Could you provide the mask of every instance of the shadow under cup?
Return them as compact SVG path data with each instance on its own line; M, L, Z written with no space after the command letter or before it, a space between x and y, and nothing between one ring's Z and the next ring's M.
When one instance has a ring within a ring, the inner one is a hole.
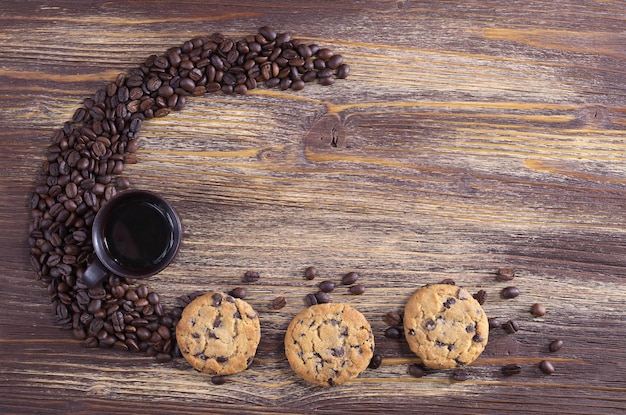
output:
M96 215L92 228L92 241L97 259L88 266L83 275L82 281L91 288L110 273L123 277L138 279L149 277L162 271L174 258L178 250L182 235L182 227L180 219L171 205L161 197L151 192L143 190L128 190L118 194L106 203Z

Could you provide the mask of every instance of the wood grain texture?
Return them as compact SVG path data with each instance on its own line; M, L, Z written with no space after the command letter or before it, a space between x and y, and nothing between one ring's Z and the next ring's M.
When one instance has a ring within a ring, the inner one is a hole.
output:
M622 344L626 330L626 132L626 3L617 1L387 1L255 2L187 1L183 2L55 1L0 2L0 326L0 413L365 413L621 413L626 411L626 353ZM259 270L262 279L248 287L248 301L260 312L263 338L253 366L219 387L178 359L164 365L131 353L87 349L54 323L46 293L30 269L26 238L29 216L26 205L51 135L89 95L153 53L159 53L194 36L220 32L237 38L267 24L343 53L351 68L351 76L328 87L312 85L296 93L259 88L244 96L215 95L191 99L185 110L144 124L137 164L127 166L124 173L134 187L158 191L172 201L183 219L185 238L176 262L148 283L169 306L183 293L236 287L247 269ZM407 375L407 365L417 361L403 341L384 338L384 313L400 309L416 287L449 278L471 290L486 289L488 315L519 320L522 330L512 336L495 330L483 355L469 369L471 380L453 383L445 371L416 379ZM376 333L377 351L385 356L384 365L339 388L319 389L303 383L290 371L282 349L282 336L291 318L304 307L304 295L316 291L315 282L303 280L303 269L314 264L325 278L338 281L343 273L357 270L368 290L363 296L352 296L342 287L331 294L332 301L346 301L365 314ZM512 301L498 298L504 283L493 280L499 267L514 267L522 294ZM552 376L541 375L536 364L548 356L557 368ZM500 366L519 362L522 374L502 378ZM532 318L528 310L537 301L549 308L545 317ZM566 341L563 350L550 355L546 348L554 337ZM272 310L269 302L279 294L288 298L284 310Z

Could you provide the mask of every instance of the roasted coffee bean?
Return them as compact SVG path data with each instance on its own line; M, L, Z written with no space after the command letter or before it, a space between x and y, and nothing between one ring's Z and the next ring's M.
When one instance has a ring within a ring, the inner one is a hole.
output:
M348 65L344 64L342 64L337 68L337 72L336 74L337 78L342 79L343 79L347 78L350 73L350 69Z
M313 294L307 294L305 298L306 305L309 306L315 305L319 303L318 302L316 296Z
M368 366L368 368L372 369L376 369L380 367L382 363L383 358L382 355L378 354L374 354L372 357Z
M491 329L495 328L499 328L502 326L502 322L497 318L493 317L489 318L488 317L488 322L490 330Z
M409 375L414 376L412 377L420 378L426 375L426 371L422 365L416 364L412 364L408 366L408 371Z
M510 376L520 374L522 370L521 366L517 364L507 364L501 368L501 373L505 376Z
M508 281L512 280L515 276L515 272L513 269L507 268L500 268L496 273L496 280L501 281Z
M402 316L398 313L392 311L385 313L385 321L388 325L393 327L400 326L403 324L403 320Z
M258 281L260 277L259 273L255 271L248 271L244 274L243 281L243 282L248 283L252 283Z
M454 285L456 284L454 280L450 278L447 278L443 280L442 279L441 284Z
M319 286L320 291L327 293L329 293L333 291L335 287L335 285L332 281L328 280L327 280L320 283Z
M501 327L503 330L510 334L517 332L520 328L518 323L514 320L508 320L508 321L502 324Z
M342 277L341 284L344 285L351 285L355 283L358 279L359 277L358 273L354 272L349 272Z
M531 313L536 317L540 317L545 315L547 311L545 306L543 304L539 303L534 303L531 307Z
M457 381L465 381L469 379L469 374L466 369L462 368L460 368L454 370L451 376L452 380Z
M225 375L219 375L215 376L212 376L211 378L211 382L216 385L221 385L225 384L228 380L228 377Z
M324 304L330 302L330 298L327 292L320 291L315 294L315 297L318 304Z
M318 272L316 268L312 266L308 266L305 271L304 276L307 280L312 280L317 276Z
M559 339L555 339L557 340L553 340L549 345L549 351L551 352L555 352L559 350L563 347L564 343L563 340Z
M555 369L552 363L548 360L542 360L539 364L539 369L545 374L549 375L555 372Z
M482 305L486 302L487 296L487 292L484 290L479 290L477 293L473 294L473 298L476 299L479 304Z
M230 293L233 297L241 299L244 299L246 296L247 292L245 288L241 287L235 287Z
M513 286L509 286L504 288L501 292L501 297L504 299L511 299L516 297L519 296L520 292L519 288Z
M396 327L390 327L385 330L384 335L387 338L395 339L399 339L403 337L403 332L399 329Z
M349 289L350 293L354 295L362 295L365 291L365 289L364 285L360 284L358 284L351 286Z
M286 300L284 296L278 296L280 297L276 297L272 302L272 308L276 310L281 309L286 306Z

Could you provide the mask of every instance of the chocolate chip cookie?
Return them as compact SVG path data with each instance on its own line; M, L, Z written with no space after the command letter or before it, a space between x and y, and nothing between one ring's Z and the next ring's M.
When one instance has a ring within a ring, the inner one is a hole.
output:
M433 284L420 288L408 301L405 307L404 318L404 326L405 336L411 350L420 357L426 366L436 369L445 369L461 367L469 364L479 356L487 343L489 327L486 314L480 305L466 289L448 284Z
M336 303L327 303L312 306L304 310L294 317L287 329L285 337L285 352L292 370L306 381L324 387L342 384L356 377L366 369L373 355L374 347L374 337L370 325L364 316L357 310L348 305Z
M244 370L251 364L256 352L260 339L260 325L258 315L252 307L246 302L221 292L210 292L195 299L184 308L181 318L176 327L176 339L181 352L187 361L198 371L212 375L227 375L237 373Z

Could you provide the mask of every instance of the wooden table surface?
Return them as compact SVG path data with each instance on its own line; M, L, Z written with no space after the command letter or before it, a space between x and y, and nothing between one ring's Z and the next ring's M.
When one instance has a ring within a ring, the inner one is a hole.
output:
M0 413L397 413L623 413L626 409L626 214L626 2L581 0L537 2L368 0L360 1L168 2L4 0L0 5L0 379ZM259 88L242 97L216 94L190 99L184 111L143 124L137 164L127 164L123 174L137 188L154 190L172 201L184 221L184 241L174 264L147 282L169 307L184 293L239 287L244 271L257 270L262 277L248 286L248 301L260 314L263 338L252 367L219 387L179 358L162 365L143 355L120 351L87 348L67 330L56 326L48 294L29 265L27 237L30 212L27 206L52 133L69 119L85 98L143 60L193 37L219 32L237 38L253 33L263 24L334 49L351 65L351 75L329 87L312 84L298 92ZM407 375L407 365L418 362L403 340L385 338L385 312L400 310L416 287L450 278L472 291L487 290L486 314L518 321L522 329L513 335L493 329L485 353L468 368L469 380L455 383L444 370L418 379ZM321 279L339 280L344 273L357 270L367 290L362 296L349 295L343 286L331 294L332 301L352 304L370 320L384 364L344 386L324 389L308 385L291 373L282 348L283 331ZM508 301L498 294L507 283L494 280L497 269L514 268L521 295ZM503 378L499 369L509 362L523 366L520 375ZM548 377L539 371L538 362L549 357L557 371ZM312 282L303 279L303 269L314 264L322 276ZM534 318L528 308L539 301L549 310L544 317ZM287 297L287 307L273 311L269 304L278 294ZM557 354L548 352L548 342L559 337L566 344Z

